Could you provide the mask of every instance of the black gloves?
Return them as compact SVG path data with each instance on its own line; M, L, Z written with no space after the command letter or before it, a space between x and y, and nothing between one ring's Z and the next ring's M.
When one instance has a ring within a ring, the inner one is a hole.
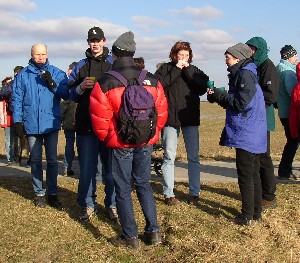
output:
M41 76L41 78L45 79L47 83L48 88L50 88L51 89L56 87L57 86L53 79L52 78L52 77L49 71L43 71L40 76Z
M226 107L226 98L225 100L227 93L225 91L217 90L219 89L214 89L214 92L211 94L207 94L207 100L211 103L217 102L220 106L225 107Z
M24 128L22 122L17 122L13 124L15 134L21 139L23 138L25 134L24 132Z

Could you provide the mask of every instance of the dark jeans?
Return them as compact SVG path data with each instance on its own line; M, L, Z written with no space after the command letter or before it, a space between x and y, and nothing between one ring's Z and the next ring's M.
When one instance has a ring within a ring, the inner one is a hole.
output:
M279 166L278 172L278 176L282 177L286 177L289 178L292 173L292 164L299 145L299 137L296 139L292 139L290 134L289 119L287 118L280 118L280 120L284 128L287 141L284 147L284 148Z
M262 189L262 199L270 201L272 201L275 199L276 183L275 179L274 168L272 160L270 156L270 131L268 131L267 134L267 152L263 154L260 154L260 174Z
M260 155L258 154L251 153L247 151L240 149L236 149L236 163L238 178L238 182L242 198L242 208L241 212L248 220L252 219L254 215L256 216L260 216L262 211L261 202L262 192L260 176L259 171L259 163Z
M115 184L116 194L116 202L119 219L122 227L122 234L123 238L138 237L138 229L134 215L133 204L131 194L132 187L131 186L131 180L133 180L136 190L138 199L141 206L146 221L145 232L158 232L159 230L157 219L155 200L153 195L153 191L149 182L151 177L151 160L152 146L142 146L144 147L132 148L128 148L112 149L112 172Z
M83 135L79 134L78 133L76 137L80 170L80 174L78 188L78 192L77 203L82 207L90 207L94 208L96 205L96 176L97 172L98 156L99 152L105 159L105 155L108 161L110 157L106 155L110 154L110 152L103 142L100 141L92 131L88 133ZM108 209L108 207L113 207L115 200L115 196L113 180L111 172L111 163L105 162L106 179L105 192L106 195L105 200L105 205ZM105 148L107 151L103 152Z

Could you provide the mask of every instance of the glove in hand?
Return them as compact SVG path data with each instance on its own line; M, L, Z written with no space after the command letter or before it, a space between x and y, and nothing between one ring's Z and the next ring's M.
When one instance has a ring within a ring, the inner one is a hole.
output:
M24 128L22 122L17 122L13 124L15 134L21 139L23 138L25 134L24 132Z
M45 81L46 80L48 88L50 88L51 89L56 87L56 84L52 78L51 73L48 71L43 71L41 74L41 79L42 77Z

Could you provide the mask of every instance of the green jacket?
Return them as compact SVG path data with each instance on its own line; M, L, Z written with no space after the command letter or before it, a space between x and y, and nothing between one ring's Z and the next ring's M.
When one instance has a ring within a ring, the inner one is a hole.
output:
M66 100L68 101L62 101L61 104L62 125L62 129L65 130L75 131L75 114L77 105L78 104L71 100Z

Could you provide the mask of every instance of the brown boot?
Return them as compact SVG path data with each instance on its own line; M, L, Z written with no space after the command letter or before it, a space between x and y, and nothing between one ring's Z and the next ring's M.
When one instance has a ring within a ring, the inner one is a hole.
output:
M262 199L261 206L262 204L262 210L271 209L276 208L277 204L276 206L276 199L270 201L268 200Z
M175 206L180 204L180 201L174 197L171 197L167 198L166 196L165 201L165 203L170 206Z

